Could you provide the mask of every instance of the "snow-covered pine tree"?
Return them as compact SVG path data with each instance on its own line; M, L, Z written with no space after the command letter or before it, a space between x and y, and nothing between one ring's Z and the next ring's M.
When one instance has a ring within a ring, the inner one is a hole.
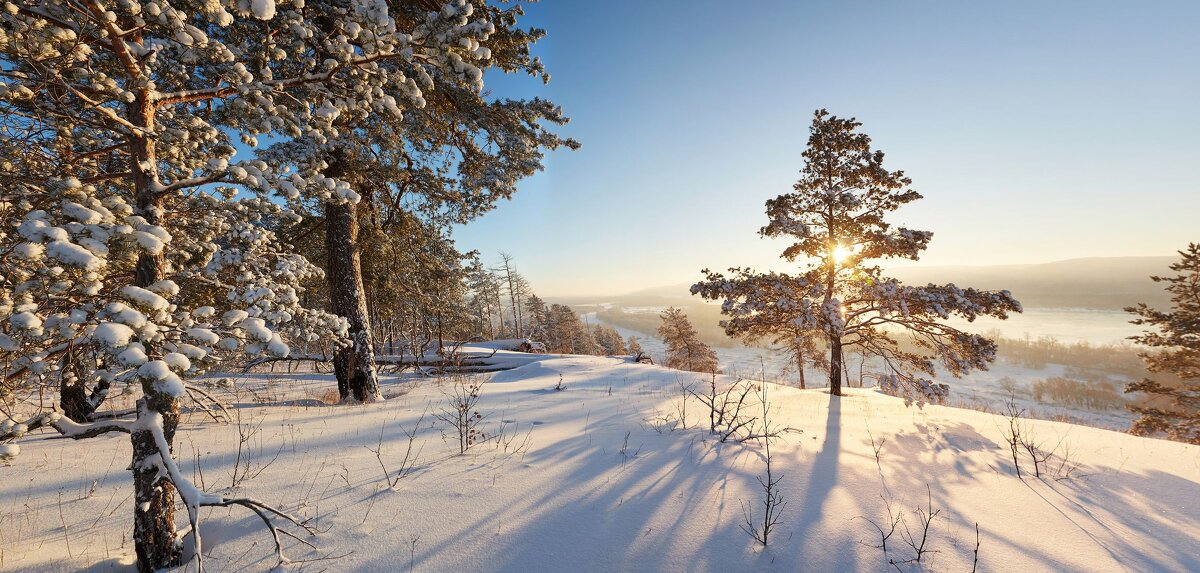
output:
M471 294L471 305L474 309L479 325L479 337L486 339L494 339L501 335L500 330L503 326L503 307L499 303L499 293L501 288L499 279L487 269L477 260L468 269L467 281ZM496 321L494 317L499 317L499 329Z
M662 321L658 331L666 347L666 355L664 359L664 366L680 370L708 373L716 373L718 365L717 357L714 351L698 338L698 335L685 313L679 308L669 307L660 314Z
M1124 310L1138 316L1131 323L1152 328L1130 339L1150 349L1140 355L1151 373L1165 373L1178 379L1169 383L1146 379L1130 383L1125 387L1125 392L1143 392L1161 402L1130 407L1141 416L1132 426L1131 432L1138 435L1153 435L1164 434L1171 439L1200 445L1200 244L1190 243L1185 251L1180 251L1181 260L1169 266L1177 275L1170 277L1152 276L1153 281L1167 283L1166 289L1171 295L1172 307L1169 312L1160 311L1142 303Z
M455 53L473 50L469 35L485 33L486 20L460 25L462 3L422 12L422 24L400 31L385 2L207 2L156 0L107 4L92 0L7 2L0 14L0 119L0 148L29 150L5 155L4 171L23 175L3 178L4 218L20 231L3 237L16 256L5 258L4 298L13 302L5 318L15 329L5 350L12 359L8 380L67 371L68 406L79 415L79 380L94 387L85 400L101 399L106 384L130 382L142 389L136 419L82 424L50 414L36 418L75 438L116 431L132 433L135 482L135 545L143 571L177 565L181 553L172 515L176 485L193 521L199 506L233 502L197 492L179 476L170 452L187 377L196 374L204 358L239 350L285 354L288 348L276 330L305 315L328 333L344 328L344 322L304 314L292 285L315 271L300 258L287 255L260 219L293 217L262 197L277 190L294 196L299 188L325 187L331 196L353 201L348 185L328 177L305 178L253 160L230 164L234 136L251 145L262 134L280 134L315 141L337 138L334 121L347 102L377 109L394 107L381 88L399 80L379 68L385 62L451 67L468 79L479 72ZM253 198L238 201L234 184Z
M749 343L768 342L790 359L797 369L799 388L806 388L805 366L823 367L828 364L817 345L825 338L821 331L802 319L801 305L788 303L799 293L809 293L808 284L802 279L778 273L755 274L751 269L734 268L729 270L737 277L732 280L722 280L720 275L703 271L710 276L710 282L701 282L692 290L706 298L739 301L736 305L723 307L723 313L734 318L720 322L727 335L743 339Z
M371 78L351 76L354 95L330 94L318 110L329 122L331 130L298 136L272 147L263 157L274 163L292 165L309 186L297 185L295 198L317 204L311 208L324 214L330 300L333 311L349 320L352 345L335 354L334 365L344 399L373 400L380 397L360 261L358 204L401 206L434 222L466 223L515 193L517 181L541 169L544 150L579 144L556 136L544 127L567 122L558 107L542 99L489 101L482 90L485 69L528 74L546 81L550 79L539 59L530 54L530 46L545 34L542 30L517 27L523 8L482 0L453 0L444 4L395 0L383 0L369 8L387 18L392 28L390 34L408 39L402 58L381 55L370 63ZM368 25L332 17L326 24L315 60L335 62L367 56L378 41ZM513 334L518 326L516 315L506 326L498 289L495 298L500 335Z
M959 375L973 369L985 369L995 356L996 346L990 339L942 323L953 315L971 321L981 315L1003 319L1022 308L1008 291L986 291L948 285L909 286L883 276L880 268L868 261L890 258L918 259L933 233L892 226L884 217L903 206L921 198L902 171L887 171L883 166L884 153L871 149L869 135L857 132L860 122L830 115L825 109L815 111L800 178L793 187L794 191L766 202L769 223L760 232L765 237L787 237L795 241L781 255L788 261L802 260L806 263L800 276L773 273L761 274L748 269L731 269L731 276L705 270L706 278L690 289L706 299L723 301L724 327L731 336L758 337L772 333L783 338L822 337L829 350L829 386L832 395L841 395L844 350L849 347L883 362L880 384L909 401L941 401L948 387L914 375L919 372L933 376L937 360L952 374ZM898 328L912 338L913 350L900 345L895 332Z

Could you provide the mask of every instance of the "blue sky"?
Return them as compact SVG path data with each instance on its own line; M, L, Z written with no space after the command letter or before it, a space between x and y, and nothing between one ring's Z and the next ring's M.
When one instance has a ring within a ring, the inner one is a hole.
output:
M582 150L552 153L546 171L524 182L515 198L455 233L461 247L480 249L490 261L500 249L512 253L538 292L549 295L606 294L696 280L702 267L789 268L776 257L785 244L757 237L767 199L788 191L797 175L813 109L824 107L837 115L856 116L886 155L888 168L905 170L925 199L898 212L892 221L936 233L922 264L1003 264L1098 256L1167 255L1200 238L1200 185L1195 173L1200 151L1200 51L1198 2L708 2L547 0L527 7L527 24L546 28L550 35L536 49L554 77L549 85L494 73L485 78L494 96L544 96L562 105L573 122L561 131L582 142Z

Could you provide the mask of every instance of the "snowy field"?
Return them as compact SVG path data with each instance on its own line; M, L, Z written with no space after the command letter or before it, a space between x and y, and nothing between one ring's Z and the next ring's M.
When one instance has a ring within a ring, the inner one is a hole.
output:
M761 442L719 443L707 431L708 415L694 398L685 403L678 384L698 382L698 376L612 358L501 353L495 356L518 368L488 375L477 408L483 437L462 456L447 424L436 419L455 383L447 379L386 379L386 402L362 406L330 406L321 401L337 391L328 374L260 374L237 378L228 390L236 423L216 424L199 412L185 415L175 448L184 472L211 491L230 491L236 473L239 491L310 519L317 535L294 530L311 547L284 537L289 571L383 571L546 571L972 571L979 524L978 571L1200 571L1200 448L1056 422L1025 420L1026 435L1054 453L1040 478L1017 479L1004 434L1009 419L977 411L935 406L907 407L897 399L860 389L834 402L823 392L768 385L771 424L792 429L771 446L786 506L767 549L740 530L745 502L759 515L764 458ZM130 445L125 435L83 441L48 440L45 433L23 439L24 454L0 470L0 571L132 571ZM243 509L204 509L201 524L208 571L257 571L274 567L273 543L257 518ZM936 512L920 564L904 538L922 536L918 507ZM888 529L888 506L903 519L883 552L873 522ZM390 486L401 469L410 442L412 471Z

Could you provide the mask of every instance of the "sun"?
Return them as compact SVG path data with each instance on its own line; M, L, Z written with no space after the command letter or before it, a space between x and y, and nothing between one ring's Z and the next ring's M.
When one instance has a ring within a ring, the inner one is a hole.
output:
M855 253L852 248L842 245L838 245L833 251L833 259L836 264L841 265Z

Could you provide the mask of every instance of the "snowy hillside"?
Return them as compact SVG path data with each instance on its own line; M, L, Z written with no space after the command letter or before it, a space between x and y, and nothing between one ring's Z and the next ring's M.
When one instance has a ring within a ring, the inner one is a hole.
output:
M719 443L708 431L708 413L695 397L684 402L680 385L701 382L700 376L611 358L500 353L495 356L516 369L486 375L477 406L482 437L462 456L450 425L437 419L456 385L450 379L386 379L385 402L363 406L326 406L322 400L337 393L331 375L263 373L237 379L229 390L236 423L216 424L197 411L185 416L174 451L185 474L211 491L223 491L237 475L239 494L256 497L311 520L317 535L290 529L313 548L284 536L285 552L294 571L665 571L1198 571L1200 563L1200 448L1045 420L1018 421L1026 436L1054 455L1042 466L1043 478L1017 478L1005 435L1010 419L977 411L931 406L920 409L868 389L834 400L820 391L769 386L771 425L791 429L770 446L786 507L766 549L742 532L744 502L761 516L763 451L760 441ZM132 570L129 440L123 435L76 442L39 435L24 438L22 455L0 470L0 571ZM245 508L205 509L201 523L207 566L213 571L266 570L275 565L271 537ZM923 532L918 511L934 511L921 563L912 562ZM899 521L883 552L875 525L890 529L888 505ZM389 485L404 468L412 431L411 472ZM754 392L746 409L761 414ZM1023 451L1020 463L1031 473L1034 465Z

